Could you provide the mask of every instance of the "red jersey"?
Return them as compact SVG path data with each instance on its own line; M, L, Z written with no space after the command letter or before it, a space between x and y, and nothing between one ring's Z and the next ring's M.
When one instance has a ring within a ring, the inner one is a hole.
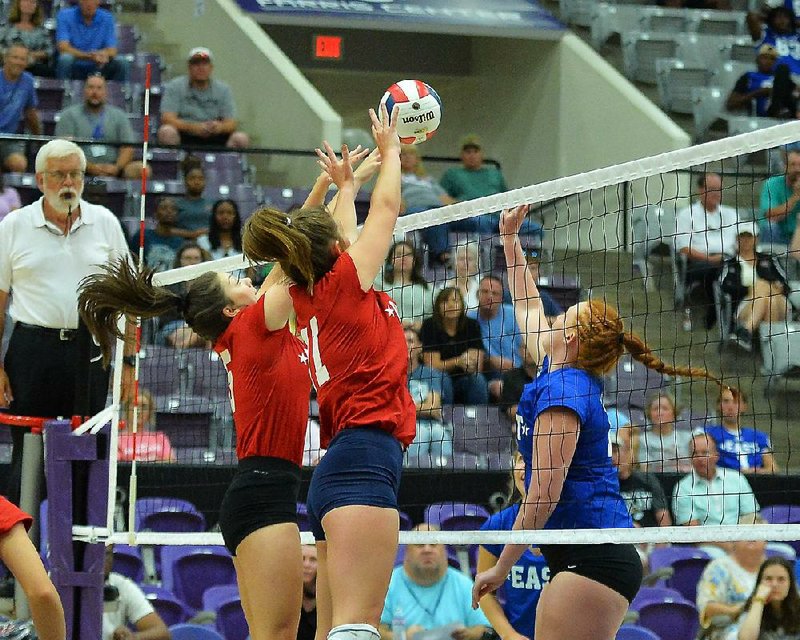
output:
M33 521L32 517L20 509L4 497L0 495L0 535L8 533L16 524L21 523L24 525L26 530L30 529Z
M237 439L237 457L241 459L251 456L266 456L282 458L301 466L308 418L310 387L306 348L287 326L272 332L265 325L263 302L262 297L257 303L247 307L234 317L227 329L218 339L214 347L226 368Z
M322 448L326 448L334 436L344 428L372 426L391 433L406 446L414 440L416 425L416 410L407 388L407 348L397 306L387 294L371 289L366 292L362 290L354 263L349 254L345 253L338 258L330 272L314 285L313 294L296 285L289 288L298 318L298 322L309 349L310 371L317 392L320 414L320 435Z

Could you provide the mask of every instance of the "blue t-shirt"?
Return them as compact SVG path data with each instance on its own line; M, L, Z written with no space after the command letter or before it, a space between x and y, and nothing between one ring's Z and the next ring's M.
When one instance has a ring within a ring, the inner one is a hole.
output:
M761 40L756 43L756 53L762 45L767 44L773 46L777 50L779 57L775 65L786 64L789 68L791 74L795 75L800 72L800 38L795 34L776 34L770 28L765 27L764 34Z
M528 548L514 565L501 588L505 601L503 610L511 626L519 633L529 638L533 638L535 624L536 608L543 588L550 580L550 570L543 555L536 555ZM517 503L493 515L481 526L481 530L498 531L511 531L513 526L521 505ZM483 544L483 547L498 559L505 545Z
M549 408L567 408L579 417L580 429L575 452L557 505L544 527L545 529L598 528L629 528L633 526L625 503L620 493L617 473L612 465L609 421L601 401L601 381L582 369L569 366L549 372L549 359L545 358L541 371L537 378L525 387L518 406L517 421L517 440L519 450L525 462L525 485L529 488L532 472L534 425L539 415Z
M496 316L489 320L482 317L477 309L468 310L467 316L477 320L480 326L484 347L490 356L499 356L512 361L515 368L520 367L522 363L520 353L521 333L516 323L513 306L502 303Z
M714 440L717 446L719 454L718 466L737 470L744 473L763 466L763 454L772 452L772 447L767 434L752 428L742 428L737 432L728 431L722 424L708 426L705 430Z
M743 94L750 93L762 88L772 88L774 79L774 73L763 73L759 71L747 71L738 81L734 90ZM766 117L770 100L770 96L761 96L753 100L755 108L755 115L759 117Z
M67 41L73 47L81 51L96 51L101 49L117 47L116 29L113 16L110 11L98 8L90 24L85 23L79 6L62 8L57 15L56 42Z
M417 625L427 629L432 629L455 623L460 623L467 627L479 625L491 626L481 610L471 608L473 580L449 566L442 580L430 586L421 586L410 580L402 564L393 570L380 622L390 626L397 611L402 612L406 628Z
M8 81L4 72L0 70L0 132L13 134L17 133L21 121L26 110L38 106L33 77L29 72L23 72L16 82Z

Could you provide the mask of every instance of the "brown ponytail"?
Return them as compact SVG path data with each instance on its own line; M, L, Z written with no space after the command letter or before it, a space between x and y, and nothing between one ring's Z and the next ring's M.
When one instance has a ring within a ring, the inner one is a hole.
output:
M626 349L633 358L651 369L664 374L706 378L722 386L722 382L703 368L670 366L663 362L640 337L631 332L625 332L622 320L614 307L600 300L593 300L583 305L578 315L578 329L579 347L578 362L580 367L597 376L603 375L613 368Z
M103 355L103 363L107 366L110 361L114 339L125 337L118 326L118 319L123 316L130 318L140 317L146 319L156 317L172 310L177 310L196 333L208 340L215 341L227 327L231 319L223 314L223 310L229 303L217 272L205 273L188 283L186 294L182 296L169 288L152 285L153 269L137 270L128 257L122 257L104 266L101 272L84 278L79 287L78 308L81 317L99 344Z
M243 253L250 259L256 261L274 261L279 263L284 272L297 284L311 291L314 283L331 270L336 258L333 252L333 244L341 238L335 221L324 206L298 209L289 214L265 207L256 211L247 221L242 240Z

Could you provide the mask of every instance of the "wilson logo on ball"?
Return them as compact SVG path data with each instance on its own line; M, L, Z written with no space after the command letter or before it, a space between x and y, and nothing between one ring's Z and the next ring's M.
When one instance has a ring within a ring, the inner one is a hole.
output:
M386 105L387 111L390 115L394 107L398 106L398 117L397 132L403 144L418 144L431 138L441 124L442 106L441 100L435 90L425 83L418 80L402 80L389 87L382 98L380 103Z

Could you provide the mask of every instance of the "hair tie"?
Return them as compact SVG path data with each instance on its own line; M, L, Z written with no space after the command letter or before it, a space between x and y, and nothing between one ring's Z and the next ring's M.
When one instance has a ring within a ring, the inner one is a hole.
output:
M291 218L288 216L286 216L286 222L287 226L291 226Z

